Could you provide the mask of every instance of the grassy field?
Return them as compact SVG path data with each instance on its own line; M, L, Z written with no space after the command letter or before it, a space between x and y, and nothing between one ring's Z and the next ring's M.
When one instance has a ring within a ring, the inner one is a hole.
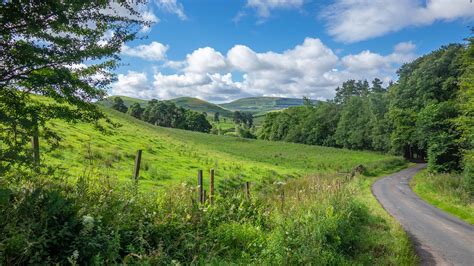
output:
M470 198L467 192L463 187L462 175L448 174L432 174L425 170L417 174L412 180L411 185L413 189L420 197L433 205L462 219L471 224L474 224L474 200Z
M237 177L250 181L258 181L264 179L283 179L317 173L348 172L357 165L362 164L374 175L385 168L389 168L403 160L397 157L368 152L343 150L334 148L246 139L213 135L153 126L116 111L105 108L106 113L123 126L116 128L109 128L109 135L105 135L88 125L80 124L67 124L57 121L50 124L63 139L60 148L48 153L48 146L42 146L43 159L53 166L63 169L64 175L76 177L87 171L92 171L97 175L117 178L121 182L128 181L132 175L134 158L137 150L142 148L143 154L140 185L150 188L186 181L194 182L198 168L206 172L214 168L218 179Z
M281 110L289 107L296 106L300 106L304 104L303 99L293 98L269 97L250 97L236 100L229 103L224 103L219 105L230 110L239 111L250 112L256 115L262 115L268 112L276 110ZM315 104L319 101L313 100L313 103Z
M34 178L40 182L14 182L0 191L15 203L15 208L0 208L0 215L9 218L5 220L8 226L0 227L0 260L8 264L15 262L29 263L72 264L205 264L286 265L305 264L328 265L416 265L417 259L404 231L381 207L371 193L370 186L380 175L399 170L406 166L406 162L398 157L366 152L296 144L243 139L153 126L119 112L105 108L105 112L117 123L122 124L117 128L109 127L109 134L104 134L85 124L68 124L56 120L49 125L62 137L60 148L48 153L48 146L42 142L42 161L57 169L55 173L47 172ZM206 174L211 167L216 170L216 191L215 204L197 204L196 179L198 169L203 169ZM131 180L134 157L137 149L143 149L143 158L138 189ZM251 181L251 196L245 196L241 187L242 181ZM365 169L361 175L349 173L354 167L362 164Z
M233 116L233 112L218 105L202 100L197 98L187 97L181 97L179 98L171 99L170 101L176 104L177 106L192 110L198 112L205 112L210 115L213 115L218 112L219 113L221 117L225 117L232 118Z

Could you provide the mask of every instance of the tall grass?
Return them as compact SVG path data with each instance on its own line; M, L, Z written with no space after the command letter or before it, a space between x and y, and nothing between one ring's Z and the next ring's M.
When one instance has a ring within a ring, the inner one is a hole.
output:
M360 189L355 181L344 177L328 176L315 176L289 180L285 183L276 182L252 188L250 199L246 197L238 187L220 187L214 204L197 204L196 187L186 183L170 186L167 190L154 193L144 192L132 186L121 189L105 178L99 178L93 175L84 175L75 184L67 184L60 179L54 182L48 177L40 177L36 180L18 183L2 190L0 214L5 218L0 221L0 261L4 264L34 264L41 263L56 264L103 264L128 263L151 264L274 264L278 265L311 264L373 264L406 261L409 255L397 251L387 242L367 241L368 237L387 236L379 217L373 215L359 197ZM398 255L399 259L393 259L392 255Z

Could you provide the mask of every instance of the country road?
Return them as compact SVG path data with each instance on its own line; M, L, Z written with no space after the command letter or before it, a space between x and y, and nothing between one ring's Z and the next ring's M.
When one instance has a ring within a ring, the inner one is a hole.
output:
M419 171L425 167L424 163L415 166L385 177L377 181L372 187L372 191L381 204L390 214L396 218L408 233L415 246L416 251L421 260L421 265L474 265L474 227L447 213L438 209L422 200L413 192L409 186L410 179Z

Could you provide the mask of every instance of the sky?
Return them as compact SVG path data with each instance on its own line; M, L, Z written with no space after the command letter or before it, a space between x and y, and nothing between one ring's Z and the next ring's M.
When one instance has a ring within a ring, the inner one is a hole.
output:
M378 76L386 85L391 80L397 81L396 71L401 65L450 43L459 43L469 36L474 23L474 3L468 0L244 0L151 0L148 4L139 8L143 17L154 22L152 26L142 28L139 34L141 38L125 44L121 51L122 65L117 71L117 81L112 84L109 94L128 96L145 99L169 99L184 96L195 97L217 103L226 102L240 98L256 96L271 96L300 98L304 96L320 100L331 99L335 93L335 88L350 79L372 79Z

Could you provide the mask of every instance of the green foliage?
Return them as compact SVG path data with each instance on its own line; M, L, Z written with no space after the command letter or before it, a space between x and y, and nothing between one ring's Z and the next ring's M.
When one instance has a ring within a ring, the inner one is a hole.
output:
M308 105L304 107L289 108L280 112L268 113L258 133L259 138L269 140L282 140L291 142L387 152L401 154L410 159L428 159L430 170L440 172L461 170L463 164L466 170L466 183L474 183L470 170L473 164L468 155L464 156L464 164L462 154L472 149L474 136L472 69L473 55L472 49L459 44L452 44L419 58L412 62L404 65L398 70L399 78L398 84L389 84L387 89L383 89L381 80L373 79L371 87L367 81L348 80L336 89L334 100L314 106Z
M123 99L119 97L115 97L113 100L114 104L113 102L112 108L118 111L123 113L127 112L128 109L126 105L125 106Z
M142 115L142 119L150 124L168 127L204 132L209 133L212 126L208 121L205 114L199 113L176 106L174 103L167 101L160 101L153 99L147 103Z
M69 186L61 178L55 182L48 176L37 178L47 178L47 182L29 183L12 183L7 190L7 204L0 200L0 215L9 218L0 220L0 263L5 264L15 263L82 264L224 264L228 263L243 264L345 264L349 263L364 264L387 262L396 254L398 259L404 259L406 255L394 250L390 242L365 242L366 235L379 236L385 233L379 217L371 215L358 199L355 183L332 176L327 178L315 177L288 180L285 185L267 184L262 191L252 188L251 199L244 197L240 191L222 196L218 193L213 204L198 205L195 200L195 189L188 185L172 186L158 193L139 193L132 187L128 189L115 187L106 181L88 176L82 176L81 181ZM283 206L280 194L282 188L286 196Z
M370 88L367 81L357 81L352 80L344 83L343 87L338 90L339 104L334 101L322 102L314 106L294 107L278 112L268 113L258 133L259 138L270 140L281 140L300 143L357 149L370 149L380 151L388 151L387 142L389 125L386 118L388 98L385 93L378 93L385 90ZM379 81L375 80L376 86L380 86Z
M346 103L341 111L341 116L337 125L337 129L335 133L336 143L344 148L357 149L371 149L370 128L369 126L370 122L370 115L369 103L366 98L356 97L352 97L346 100Z
M392 150L404 153L411 158L415 154L423 155L427 152L431 169L443 171L459 169L459 150L456 143L459 138L459 133L454 128L454 120L459 114L454 102L459 90L458 81L463 70L460 59L465 51L462 45L453 44L442 48L401 67L399 71L399 84L393 87L391 102L390 115L393 121L394 129L391 135L392 141Z
M107 87L113 79L111 72L117 65L117 56L124 42L133 40L141 27L150 23L141 19L137 7L142 1L115 1L113 5L108 1L33 2L25 1L2 1L0 11L0 60L2 64L0 75L0 169L24 166L31 168L30 152L27 143L38 126L43 129L43 137L47 137L52 141L57 141L56 136L44 126L46 122L52 119L61 119L71 122L81 121L95 123L106 116L91 101L104 98ZM50 103L38 101L32 96L40 94L49 97ZM117 8L121 8L122 12L112 12Z
M127 113L133 117L139 119L141 119L142 115L144 111L144 110L139 103L133 103L133 104L129 106Z
M461 137L459 143L463 151L464 181L464 183L471 196L474 196L474 37L468 38L469 44L463 58L463 63L465 70L461 78L459 94L457 98L457 102L459 107L460 115L456 120L457 129L461 132Z

